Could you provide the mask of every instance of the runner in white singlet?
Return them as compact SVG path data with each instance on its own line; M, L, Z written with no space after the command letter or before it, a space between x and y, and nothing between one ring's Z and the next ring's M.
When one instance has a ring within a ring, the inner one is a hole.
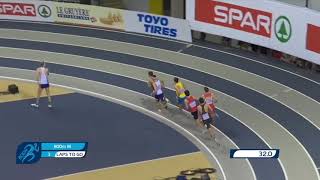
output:
M153 94L154 94L156 99L159 104L160 105L158 110L161 111L161 108L166 108L167 110L167 101L164 95L163 86L164 88L164 83L155 76L157 75L153 75L152 77L153 83L152 82L153 88Z
M211 116L213 110L212 109L209 105L207 105L204 98L202 97L199 98L199 103L200 103L197 108L198 112L198 117L200 121L201 119L203 123L207 129L211 138L213 138L216 142L215 138L213 126L213 120Z
M52 108L52 101L51 99L49 87L50 87L48 78L49 74L49 71L47 67L46 69L46 65L44 61L40 63L42 64L41 65L36 71L36 80L38 84L38 88L37 93L36 103L30 105L34 107L39 107L39 100L43 89L45 89L46 93L48 97L48 107L51 108Z

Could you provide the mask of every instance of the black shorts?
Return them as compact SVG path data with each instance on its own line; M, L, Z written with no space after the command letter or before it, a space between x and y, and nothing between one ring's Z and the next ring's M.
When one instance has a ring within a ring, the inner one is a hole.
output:
M163 94L155 95L155 97L158 102L160 101L164 102L162 101L165 101L164 94L162 93Z
M206 120L203 120L203 122L206 128L209 129L211 128L211 125L213 125L213 121L212 118L210 118Z
M196 121L198 118L198 111L194 111L196 112L191 112L191 114Z
M40 88L43 89L49 88L51 86L48 84L40 84Z

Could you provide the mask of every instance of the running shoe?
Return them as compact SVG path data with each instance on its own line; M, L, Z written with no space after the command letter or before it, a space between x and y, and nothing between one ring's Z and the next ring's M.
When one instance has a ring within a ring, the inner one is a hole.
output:
M38 108L40 106L38 104L34 103L33 104L29 104L33 107Z

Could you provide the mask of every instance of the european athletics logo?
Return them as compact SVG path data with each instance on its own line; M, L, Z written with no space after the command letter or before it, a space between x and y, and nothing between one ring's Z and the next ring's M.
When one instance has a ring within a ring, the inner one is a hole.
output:
M16 164L31 164L35 163L40 160L41 156L41 146L39 142L24 142L18 146L16 153Z

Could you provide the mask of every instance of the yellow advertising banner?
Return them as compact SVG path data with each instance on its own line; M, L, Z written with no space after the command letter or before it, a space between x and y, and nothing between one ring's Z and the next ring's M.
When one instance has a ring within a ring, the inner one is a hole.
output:
M89 26L93 26L107 28L118 29L123 30L125 29L124 16L124 10L111 8L101 7L95 6L85 5L70 3L59 3L55 2L52 14L53 16L54 22L61 23L73 24Z

